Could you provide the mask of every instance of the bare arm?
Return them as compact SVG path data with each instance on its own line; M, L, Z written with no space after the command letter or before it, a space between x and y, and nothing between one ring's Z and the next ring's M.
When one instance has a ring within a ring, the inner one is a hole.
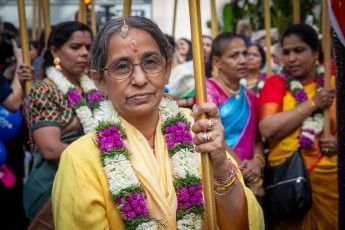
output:
M60 159L62 151L67 148L68 144L62 143L60 139L61 137L61 132L59 127L51 126L44 126L33 131L33 137L38 148L43 157L47 160L56 163L58 163Z

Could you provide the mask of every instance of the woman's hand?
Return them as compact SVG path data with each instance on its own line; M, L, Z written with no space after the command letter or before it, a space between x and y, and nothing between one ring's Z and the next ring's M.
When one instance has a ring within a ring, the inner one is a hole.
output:
M337 154L338 152L337 140L335 136L327 137L321 136L319 140L319 146L322 154L326 156L330 157Z
M335 90L334 88L330 88L328 89L322 89L317 92L313 97L312 100L317 108L318 109L324 109L328 108L332 105L335 95Z
M219 117L219 111L217 107L214 103L204 103L202 104L193 106L193 111L195 122L192 129L195 135L193 139L193 142L195 146L195 151L203 153L209 153L212 161L213 173L215 177L221 177L229 173L231 169L231 166L227 158L226 154L226 150L224 138L224 128L221 121ZM205 113L210 119L201 119L200 116Z
M33 68L29 66L26 64L23 63L19 65L17 73L19 82L22 86L26 83L24 82L27 81L33 80L34 77Z
M255 183L261 177L261 173L262 163L260 159L256 157L252 158L254 159L248 160L243 160L239 166L241 168L243 168L242 174L245 181L249 183Z

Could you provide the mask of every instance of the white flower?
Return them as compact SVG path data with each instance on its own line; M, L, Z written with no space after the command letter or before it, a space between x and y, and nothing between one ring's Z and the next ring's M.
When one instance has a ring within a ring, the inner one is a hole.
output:
M93 80L88 77L88 76L84 74L84 76L83 74L79 81L85 93L87 93L91 91L98 90L98 89L95 84Z
M182 149L173 155L172 160L172 161L174 172L174 174L176 178L185 178L187 175L187 173L194 176L199 177L200 177L198 170L196 166L197 165L195 153L191 152L187 149Z
M177 103L175 101L171 101L170 99L163 97L159 105L159 108L161 112L162 121L164 122L169 118L175 117L178 113L179 111Z
M155 230L157 229L156 225L154 221L148 221L150 222L146 222L139 225L136 229L139 230Z
M49 67L48 69L47 67L46 73L49 79L53 81L63 93L64 95L68 95L67 94L70 89L70 88L74 88L74 85L68 81L66 77L64 77L60 71L58 71L53 67Z
M315 139L315 135L308 132L302 131L302 135L307 138L313 141L313 143Z
M130 161L126 159L123 155L118 155L113 158L105 158L104 161L104 170L107 176L109 185L109 190L110 190L112 194L116 195L117 194L122 190L133 186L135 187L139 187L140 185L139 181L132 168L131 165Z
M192 213L184 216L181 220L177 221L177 228L180 230L198 229L201 229L202 225L202 220L201 216L197 215L196 215L193 213Z
M291 92L292 91L293 91L297 89L303 89L303 86L300 81L294 80L293 79L290 83Z
M96 128L97 124L95 120L93 119L89 119L93 117L93 115L90 109L86 106L82 106L75 110L75 111L80 121L83 126L84 132L86 134L92 131Z
M320 65L318 65L316 69L317 74L320 75L325 73L324 67Z
M109 100L105 100L100 103L100 106L98 112L97 110L95 114L95 118L97 121L101 121L110 122L119 123L120 121L118 117L117 111L115 110L111 101Z

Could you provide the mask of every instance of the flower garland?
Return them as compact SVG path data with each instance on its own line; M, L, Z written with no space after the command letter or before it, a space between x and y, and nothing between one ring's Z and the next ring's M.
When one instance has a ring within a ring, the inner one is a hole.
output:
M263 88L264 84L267 79L267 78L266 74L262 73L260 73L258 81L256 82L255 83L258 92ZM240 84L244 85L244 86L248 87L248 79L246 78L241 78L240 80Z
M103 100L103 96L98 90L93 81L86 75L82 75L79 81L81 86L83 89L87 99L87 101L76 88L61 72L57 70L53 67L49 67L46 71L48 78L53 81L58 88L67 97L68 101L74 110L78 117L83 127L85 133L95 130L93 129L98 125L88 105L92 108L95 113L99 106L99 102Z
M120 211L122 220L123 220L127 229L157 229L155 222L159 224L163 225L162 220L158 220L151 216L146 204L144 191L140 186L140 182L133 169L129 158L130 154L123 141L126 137L125 131L121 124L121 120L117 112L109 100L101 102L99 110L95 118L99 121L96 131L96 145L100 150L101 158L108 181L110 192ZM190 123L179 110L177 103L165 97L163 97L159 105L162 121L162 133L165 137L172 163L175 178L174 183L178 204L176 215L178 229L201 229L204 209L201 180L198 170L190 129Z
M321 111L316 111L302 123L302 133L298 136L299 142L299 147L303 149L309 149L314 146L315 138L317 135L321 133L323 126L323 115ZM298 105L299 104L307 100L308 100L308 96L304 90L303 86L299 79L292 76L290 72L284 69L283 72L282 77L286 80L286 84L289 89L293 95ZM324 68L318 64L316 67L316 82L319 89L323 88L324 84Z

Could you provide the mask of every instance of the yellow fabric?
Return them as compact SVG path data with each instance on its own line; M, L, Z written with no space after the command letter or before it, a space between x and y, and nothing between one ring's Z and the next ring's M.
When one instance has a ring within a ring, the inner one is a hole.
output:
M59 169L55 178L52 195L54 221L56 230L69 229L124 229L124 225L120 217L120 214L111 198L108 188L108 182L102 167L102 163L99 155L99 151L94 142L95 136L94 132L84 136L70 145L63 153L60 162ZM147 202L150 213L156 218L167 221L167 229L176 229L176 216L177 201L175 191L173 184L172 168L164 138L161 132L161 122L159 122L156 129L155 146L155 153L154 155L148 143L141 133L124 120L122 124L126 131L128 139L124 142L132 154L130 159L147 197ZM247 200L250 229L264 229L262 210L256 200L251 191L245 187L245 193ZM185 114L190 117L191 111L184 109ZM244 186L243 178L240 176L242 185Z
M298 222L286 222L278 224L274 229L296 229L296 223L303 226L300 228L304 230L308 229L312 230L317 229L337 229L338 225L338 201L337 164L337 156L331 157L323 157L311 173L310 175L310 179L312 190L312 206L305 218ZM301 127L292 132L291 134L280 140L269 141L270 147L270 152L268 156L268 161L270 165L279 165L287 158L291 156L298 147L298 141L297 137L301 132ZM315 147L309 150L302 150L302 154L307 168L310 168L322 154L319 148L318 139L317 137ZM288 92L283 99L283 106L282 110L285 111L295 108L296 102L291 92ZM315 82L311 82L303 86L309 98L312 98L315 94L317 89L317 85ZM336 131L335 100L330 109L331 127L333 135ZM335 87L335 78L331 77L331 86ZM287 227L292 224L291 228Z

